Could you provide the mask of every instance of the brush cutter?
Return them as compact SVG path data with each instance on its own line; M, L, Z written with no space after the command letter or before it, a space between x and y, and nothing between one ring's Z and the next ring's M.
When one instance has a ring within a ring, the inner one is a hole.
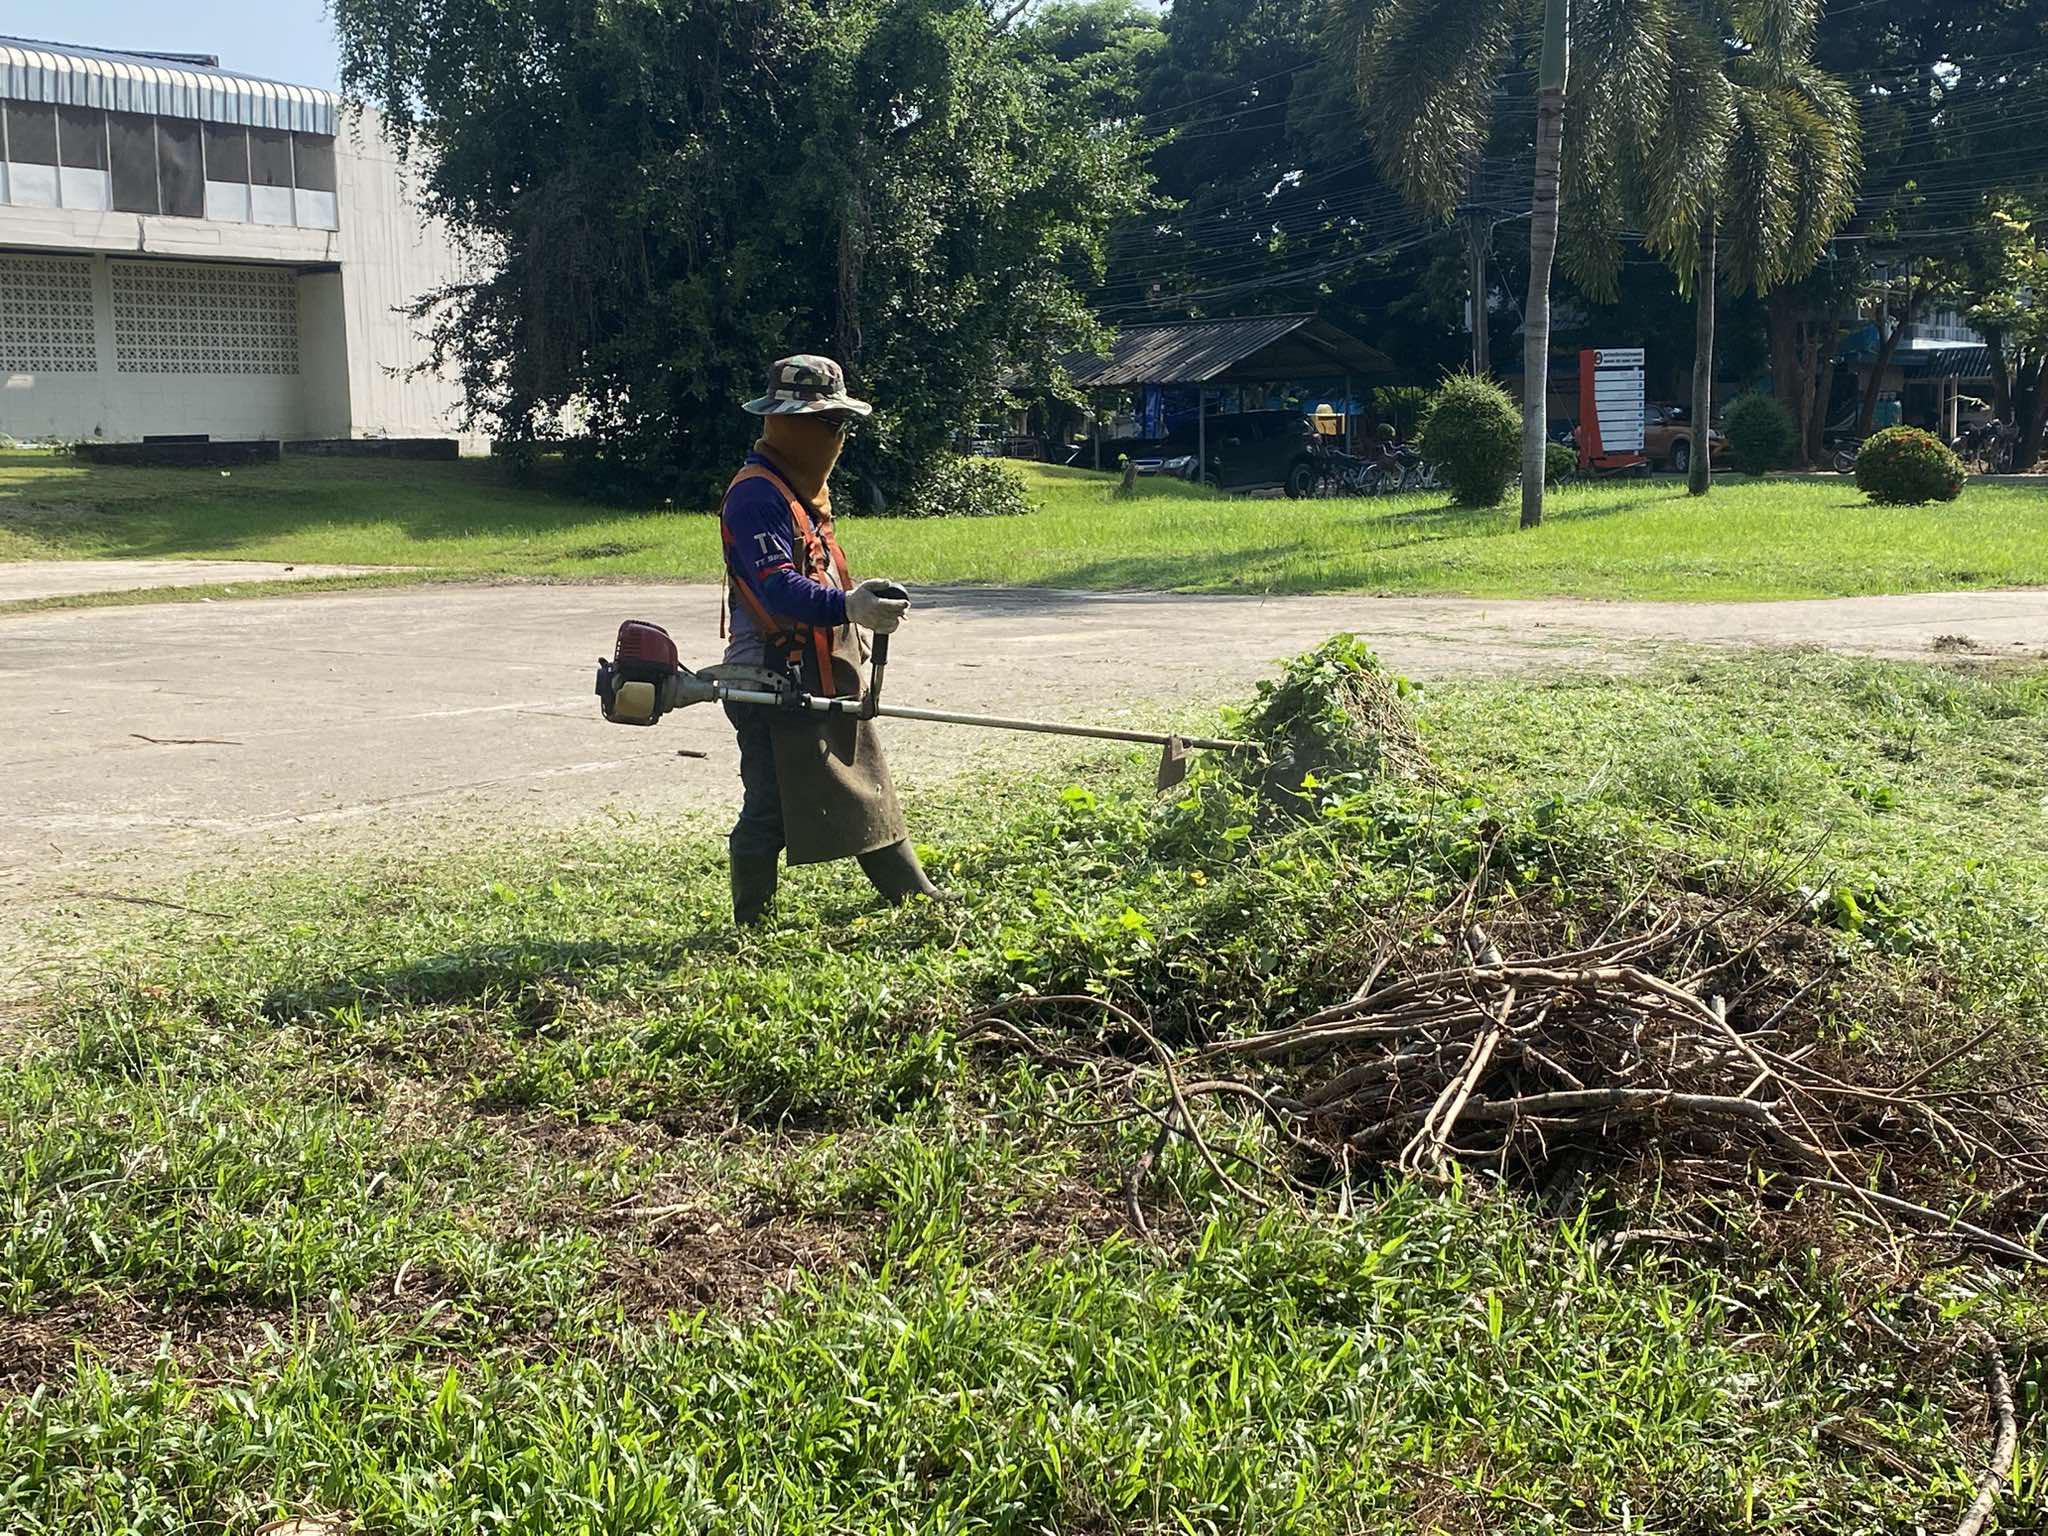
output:
M729 703L824 715L848 715L863 719L884 718L1155 745L1163 749L1156 783L1162 791L1186 778L1190 750L1260 752L1255 743L890 705L880 702L891 643L888 634L874 634L867 690L861 698L819 696L751 678L736 681L681 666L673 639L659 625L631 619L620 625L613 658L598 660L595 689L607 722L650 727L668 711L702 703ZM885 595L908 598L908 592L893 586Z

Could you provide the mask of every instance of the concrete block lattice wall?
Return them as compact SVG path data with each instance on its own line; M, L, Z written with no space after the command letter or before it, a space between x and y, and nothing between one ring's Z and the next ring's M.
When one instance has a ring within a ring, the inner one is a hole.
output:
M0 433L22 440L132 439L155 434L204 433L217 437L281 438L303 434L310 427L301 361L301 276L287 268L221 263L120 259L99 256L0 254L0 292L11 296L0 325ZM314 299L339 310L339 294L329 288ZM36 318L32 328L13 319L23 313ZM318 427L332 430L325 414Z

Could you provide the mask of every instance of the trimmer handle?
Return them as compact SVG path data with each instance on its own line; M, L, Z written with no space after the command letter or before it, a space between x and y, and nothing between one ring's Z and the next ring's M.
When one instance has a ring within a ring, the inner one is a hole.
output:
M889 656L890 637L888 633L876 631L873 635L873 647L870 659L870 671L868 687L862 708L862 718L873 718L880 704L884 674ZM879 596L891 600L910 601L910 593L902 584L890 581L876 583L876 590Z
M872 655L873 666L877 669L886 666L891 635L877 631L873 636L874 643ZM902 584L891 581L877 582L875 589L878 595L889 600L910 601L910 593Z

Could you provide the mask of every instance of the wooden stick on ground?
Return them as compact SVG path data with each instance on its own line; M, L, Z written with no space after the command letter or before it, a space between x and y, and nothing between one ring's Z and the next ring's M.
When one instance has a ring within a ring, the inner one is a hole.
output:
M1898 1213L1915 1216L1940 1228L1967 1236L1980 1246L2019 1262L2048 1267L2048 1257L2026 1245L1932 1208L1893 1196L1855 1187L1833 1179L1796 1173L1790 1176L1808 1184L1833 1190Z
M1995 1340L1984 1340L1988 1396L1997 1427L1992 1456L1979 1480L1976 1496L1953 1531L1951 1536L1977 1536L1995 1508L1999 1488L2009 1475L2017 1444L2017 1425L2011 1386L2001 1350Z

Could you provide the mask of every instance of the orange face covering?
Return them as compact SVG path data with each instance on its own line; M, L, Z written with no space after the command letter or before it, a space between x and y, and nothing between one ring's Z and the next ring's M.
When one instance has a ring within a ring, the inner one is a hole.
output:
M770 415L763 418L763 434L754 447L784 475L792 488L822 514L830 513L829 477L843 447L844 438L829 419L820 415Z

